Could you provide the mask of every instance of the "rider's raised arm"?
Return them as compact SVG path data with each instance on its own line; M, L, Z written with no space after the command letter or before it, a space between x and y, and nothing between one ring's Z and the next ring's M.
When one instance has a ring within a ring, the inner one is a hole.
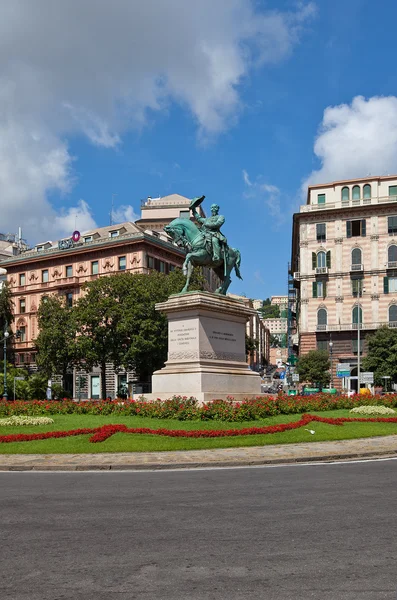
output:
M195 218L199 223L203 223L206 219L200 216L196 209L193 209L192 211Z

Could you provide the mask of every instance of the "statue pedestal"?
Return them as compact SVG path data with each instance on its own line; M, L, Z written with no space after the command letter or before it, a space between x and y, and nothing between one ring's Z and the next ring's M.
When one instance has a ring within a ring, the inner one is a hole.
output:
M205 292L191 292L186 294L172 296L165 302L156 305L156 309L165 313L168 319L168 359L164 368L154 373L152 377L152 390L151 399L159 398L166 399L174 395L193 396L201 403L216 399L225 399L230 396L237 400L261 394L260 376L249 369L246 361L245 348L246 321L255 311L240 301L228 297Z

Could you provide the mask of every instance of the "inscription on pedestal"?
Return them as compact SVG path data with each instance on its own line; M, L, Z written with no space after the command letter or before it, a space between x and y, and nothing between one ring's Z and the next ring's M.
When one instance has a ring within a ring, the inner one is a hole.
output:
M170 329L169 336L169 343L178 347L185 346L190 346L194 342L198 342L197 327L191 326L193 327L184 327L174 328Z
M223 332L217 331L212 331L212 335L209 335L209 339L214 340L218 340L230 342L235 342L237 341L235 335L232 333Z

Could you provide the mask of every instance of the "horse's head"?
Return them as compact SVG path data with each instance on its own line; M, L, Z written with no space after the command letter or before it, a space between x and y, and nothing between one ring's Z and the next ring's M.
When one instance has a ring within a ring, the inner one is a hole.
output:
M189 244L197 235L199 231L196 225L190 219L182 218L176 218L170 223L164 227L164 231L178 244L185 246Z

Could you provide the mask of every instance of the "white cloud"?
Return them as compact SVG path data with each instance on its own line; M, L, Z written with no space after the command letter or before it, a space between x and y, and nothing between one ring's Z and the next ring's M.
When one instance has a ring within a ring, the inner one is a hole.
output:
M243 179L248 189L243 194L245 198L250 199L262 200L273 220L274 225L279 226L286 221L286 213L282 210L283 196L279 188L276 186L262 182L262 176L258 176L254 181L251 180L247 171L242 170Z
M121 0L111 3L107 0L51 1L45 0L2 0L0 26L0 205L3 230L15 230L20 223L28 236L45 239L51 223L55 230L70 226L71 214L78 210L82 221L89 223L93 220L88 207L65 208L58 218L48 199L49 192L68 193L73 185L71 157L66 140L71 136L84 136L97 146L112 148L121 145L123 134L132 128L143 127L156 111L166 110L172 101L185 108L196 121L200 137L216 134L231 126L240 108L239 87L252 68L268 63L276 63L288 56L299 39L303 25L313 14L313 3L302 5L294 12L261 12L252 0L202 0L188 3L184 0Z
M113 222L118 223L129 221L134 222L141 217L135 213L133 207L130 205L121 205L116 209L112 211L113 217Z
M397 172L397 98L393 96L385 97L374 97L366 99L360 95L353 99L351 104L345 104L325 109L323 119L314 147L314 151L321 164L320 168L314 170L304 182L302 186L302 195L306 195L308 184L360 177L368 175L380 175Z

